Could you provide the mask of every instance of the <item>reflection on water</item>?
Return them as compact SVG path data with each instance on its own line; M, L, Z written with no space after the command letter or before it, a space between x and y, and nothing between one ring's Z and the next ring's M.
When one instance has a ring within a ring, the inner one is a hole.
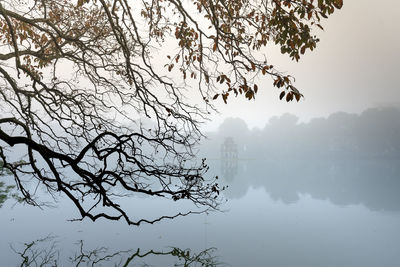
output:
M326 199L336 205L348 205L361 204L372 210L379 210L400 211L400 160L331 160L327 161L315 159L311 160L291 159L290 162L284 160L280 161L272 160L256 160L242 161L237 175L224 180L229 186L225 193L229 198L243 198L249 187L262 187L274 199L288 204L298 202L300 194L310 194L313 198L322 200ZM219 164L214 161L214 165Z
M327 200L336 205L350 205L361 204L372 210L400 211L400 147L400 109L392 107L385 108L371 108L358 115L339 112L331 115L327 118L316 118L307 123L298 123L298 119L295 115L285 114L279 117L273 117L263 129L249 129L244 120L231 118L225 120L217 131L208 134L209 139L204 142L202 148L205 157L215 159L208 162L214 170L222 169L224 181L230 185L225 194L230 198L242 198L250 187L263 188L274 199L288 204L298 202L300 194L310 194L314 199ZM233 151L237 158L240 165L226 163L234 161L222 157L218 159L220 145L223 151Z
M100 247L90 250L85 249L83 240L76 242L76 252L65 259L60 259L61 255L66 254L58 249L56 236L48 236L25 244L17 251L12 245L11 248L20 258L20 262L19 266L23 267L42 266L40 267L49 266L55 267L60 266L116 266L126 267L128 266L150 266L155 263L161 263L166 266L220 266L223 264L218 261L218 257L214 255L217 249L213 248L206 249L198 253L194 253L189 249L184 250L174 247L164 251L153 251L155 250L141 251L139 248L135 250L113 251L105 247Z
M170 247L187 248L197 252L210 247L217 247L220 261L232 266L290 266L352 267L357 266L370 267L383 266L393 267L400 266L400 228L398 167L397 162L378 162L362 161L349 163L344 161L328 162L314 160L311 164L304 160L292 161L290 166L274 161L238 160L238 174L228 183L229 187L224 192L230 200L222 207L227 212L187 217L150 226L132 228L123 223L100 221L93 223L89 221L71 223L65 220L76 217L76 211L68 202L60 201L58 209L40 210L18 205L11 209L11 201L6 201L1 209L0 224L2 228L2 237L0 244L2 262L7 266L17 266L21 261L14 253L10 253L9 244L21 244L27 240L34 240L49 233L60 236L60 255L73 256L78 247L70 245L75 241L82 239L89 248L109 247L108 252L124 251L128 248L141 247L140 253L151 251L172 251L165 249ZM129 205L142 216L153 210L169 212L169 204L162 201L151 203L150 199L132 198ZM154 259L151 266L173 266L174 261L166 265L164 259ZM211 169L218 173L220 167L219 161L215 161ZM131 256L137 251L133 249Z
M0 220L1 231L0 256L3 266L15 266L21 262L9 248L9 244L22 244L27 240L35 240L50 233L57 235L57 247L62 255L80 255L79 245L70 245L76 240L84 240L84 244L91 248L111 248L99 251L99 257L126 250L125 259L138 251L125 249L140 247L140 256L152 251L172 252L174 248L191 248L189 255L214 259L214 252L206 249L215 246L222 261L230 266L331 267L381 267L400 267L400 138L400 110L369 110L360 115L337 114L325 119L316 119L307 124L296 124L296 117L288 115L273 119L263 130L249 130L243 121L231 120L224 124L217 133L211 134L208 142L203 145L202 150L210 166L210 176L217 175L222 176L221 186L229 185L223 193L230 200L220 208L226 211L182 218L137 228L118 222L99 221L95 223L88 221L70 223L66 219L77 217L77 212L70 203L61 199L57 209L39 210L17 204L13 209L11 201L4 201L9 195L5 191L5 185L0 186L0 194L3 198ZM139 217L151 217L155 214L175 212L169 202L147 198L131 198L125 204ZM153 266L172 266L153 254L151 260ZM91 250L84 249L84 254L89 255ZM196 255L192 251L206 251ZM15 251L23 252L23 246Z

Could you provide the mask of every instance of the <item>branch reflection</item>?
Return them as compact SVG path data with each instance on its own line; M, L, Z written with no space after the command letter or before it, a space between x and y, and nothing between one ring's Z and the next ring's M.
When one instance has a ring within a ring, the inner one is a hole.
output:
M56 237L49 235L47 237L23 244L23 247L18 250L11 246L11 249L20 257L19 266L23 267L40 266L83 266L119 266L123 267L132 266L159 266L160 262L164 266L222 266L223 264L218 260L218 256L215 256L216 248L209 248L197 253L189 249L182 249L175 247L171 247L165 250L149 250L133 249L118 251L113 251L105 247L101 247L93 249L86 249L83 240L78 241L76 251L74 255L64 259L60 256L64 253L58 247L58 241Z

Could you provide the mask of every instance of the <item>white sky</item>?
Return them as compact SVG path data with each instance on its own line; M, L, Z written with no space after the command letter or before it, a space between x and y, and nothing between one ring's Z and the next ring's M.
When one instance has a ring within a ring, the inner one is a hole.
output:
M400 76L400 70L398 66L400 59L400 21L399 17L400 1L396 0L383 0L379 1L365 0L344 0L344 6L323 23L325 32L316 31L320 41L315 51L309 52L301 58L299 63L292 61L286 56L282 56L278 50L271 52L268 56L271 63L282 71L286 71L296 78L296 86L306 97L298 103L296 102L287 103L278 99L281 90L273 87L270 79L261 80L261 87L255 101L248 101L243 97L231 98L227 106L218 100L218 106L220 113L212 116L212 120L203 128L207 131L215 129L227 117L238 117L244 119L250 128L256 127L263 128L268 121L270 117L288 112L300 117L300 121L307 121L311 118L318 117L325 117L334 112L340 111L359 113L370 107L393 104L400 106L400 87L397 80Z

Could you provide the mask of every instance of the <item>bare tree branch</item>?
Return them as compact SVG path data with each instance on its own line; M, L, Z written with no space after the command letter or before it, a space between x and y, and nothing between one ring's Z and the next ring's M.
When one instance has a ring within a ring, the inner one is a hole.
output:
M206 178L207 164L195 161L196 145L202 137L199 126L215 108L211 102L220 96L226 103L230 92L253 100L258 89L255 77L265 75L273 79L273 85L283 89L280 97L299 101L302 95L293 85L293 78L280 72L267 61L261 49L270 43L276 44L293 59L298 60L305 51L314 49L318 40L311 32L311 28L320 27L320 16L326 17L342 6L342 0L304 1L197 0L184 2L179 0L132 2L128 0L80 0L75 2L64 0L2 0L0 5L0 156L4 167L11 172L24 199L28 204L41 205L35 195L38 184L55 198L59 193L68 197L75 205L83 218L116 220L123 219L129 224L154 223L164 219L217 209L221 199L216 178ZM196 206L196 210L169 215L163 215L158 218L133 220L120 204L120 199L129 194L144 195L176 200L188 199Z

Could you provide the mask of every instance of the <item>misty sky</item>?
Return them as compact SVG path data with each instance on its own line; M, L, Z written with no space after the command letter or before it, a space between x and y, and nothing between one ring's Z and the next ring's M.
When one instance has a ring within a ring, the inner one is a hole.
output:
M289 112L299 117L301 121L309 121L310 118L326 116L334 112L343 111L354 113L359 113L369 107L392 105L400 105L400 87L398 83L399 70L398 63L400 59L400 23L398 17L398 10L400 10L400 1L392 0L373 1L369 0L345 0L343 8L331 16L324 24L325 32L315 31L321 40L318 45L316 50L303 56L299 63L292 61L286 56L281 55L278 49L268 50L268 57L274 65L282 71L286 71L296 78L296 85L306 97L298 103L294 102L287 103L278 99L280 90L272 86L271 78L263 78L259 84L265 84L260 89L255 101L249 101L240 96L236 100L233 96L227 106L219 100L217 105L221 114L215 115L205 128L207 130L215 130L225 117L238 117L244 119L250 127L263 127L268 121L270 117Z

